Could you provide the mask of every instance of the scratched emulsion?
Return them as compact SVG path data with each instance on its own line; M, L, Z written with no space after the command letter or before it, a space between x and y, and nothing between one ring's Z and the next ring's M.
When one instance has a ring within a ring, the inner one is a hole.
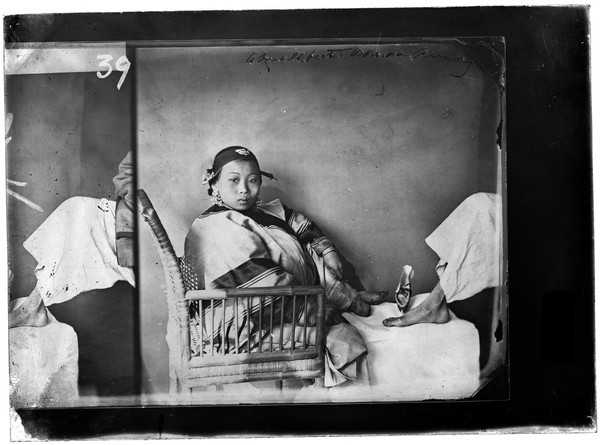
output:
M454 41L370 44L189 48L150 48L137 50L138 168L140 186L150 195L179 254L183 253L183 240L194 218L211 204L200 177L218 150L229 145L247 146L257 154L262 168L275 174L279 181L264 181L261 192L264 201L277 198L313 218L334 242L343 256L353 265L365 288L395 290L401 265L410 264L415 268L415 293L429 291L435 286L437 257L423 241L464 198L477 191L496 192L499 154L496 148L496 132L502 111L495 56L488 55L489 47ZM148 234L140 234L141 269L146 274L139 291L145 296L141 304L142 353L149 379L143 384L154 390L168 389L167 368L157 358L168 356L163 333L156 330L157 323L166 326L166 306L157 256Z

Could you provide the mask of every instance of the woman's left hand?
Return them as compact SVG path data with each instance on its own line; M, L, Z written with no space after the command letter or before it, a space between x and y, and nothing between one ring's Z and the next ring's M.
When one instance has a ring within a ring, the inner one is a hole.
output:
M341 279L343 275L343 269L340 257L335 251L331 251L323 256L323 260L327 268L339 279Z

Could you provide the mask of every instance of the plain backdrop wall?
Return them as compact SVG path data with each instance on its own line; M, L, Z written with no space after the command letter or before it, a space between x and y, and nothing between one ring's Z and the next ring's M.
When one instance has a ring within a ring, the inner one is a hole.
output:
M296 51L321 53L331 46L283 47L150 48L137 50L137 125L139 186L148 192L180 256L183 252L183 242L193 219L211 205L200 177L220 149L230 145L245 145L257 155L262 169L274 173L278 181L265 180L261 191L264 201L279 197L285 204L313 218L338 247L367 289L395 291L401 265L410 264L416 269L414 288L417 293L430 291L438 280L434 269L438 259L424 240L463 199L477 191L495 191L498 180L496 135L501 115L500 87L495 79L474 63L467 69L468 54L457 45L442 43L379 45L377 51L410 54L426 49L430 57L357 58L345 57L299 62L258 62L259 56L266 51L269 57L289 56ZM147 393L168 390L168 355L164 338L167 318L164 277L147 228L142 223L140 235L141 349L146 373L143 384Z
M5 76L6 112L13 114L14 120L9 134L12 138L6 147L7 177L14 180L28 182L26 187L9 186L14 190L42 207L44 212L38 212L12 197L7 197L8 258L15 278L11 288L11 298L26 296L34 289L36 260L23 248L23 243L40 224L67 198L78 196L115 199L112 178L117 174L119 163L130 149L131 83L125 82L120 91L115 88L114 76L109 80L100 79L92 72L82 73L19 75ZM118 283L112 288L84 293L67 302L51 305L49 309L58 320L71 325L77 333L79 342L79 378L83 394L115 395L136 393L140 371L136 369L135 290L126 283Z

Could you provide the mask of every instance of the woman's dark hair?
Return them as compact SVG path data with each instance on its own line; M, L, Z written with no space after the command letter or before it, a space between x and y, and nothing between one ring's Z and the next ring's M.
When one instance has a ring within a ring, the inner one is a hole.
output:
M207 174L213 175L208 181L209 188L208 189L208 194L212 196L213 189L212 187L219 178L223 167L230 162L238 160L240 161L255 162L256 165L260 173L259 177L262 184L262 176L265 176L271 179L276 179L272 174L261 171L259 163L255 155L251 151L244 147L240 146L231 146L223 149L215 155L212 168L206 171Z

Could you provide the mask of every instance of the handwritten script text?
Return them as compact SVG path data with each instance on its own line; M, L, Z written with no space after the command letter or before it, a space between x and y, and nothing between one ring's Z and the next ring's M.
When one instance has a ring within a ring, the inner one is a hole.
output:
M304 51L295 51L285 55L276 56L268 54L266 51L261 53L253 52L246 58L245 63L250 65L257 64L264 64L269 73L273 64L287 62L294 62L302 64L318 61L346 58L380 59L391 58L400 58L411 61L426 58L439 59L455 63L460 64L462 70L457 74L450 74L451 76L459 78L465 76L474 62L464 57L454 57L448 56L440 52L432 51L425 47L419 49L412 52L386 51L386 52L355 47L347 48L330 48L322 50L315 49Z

